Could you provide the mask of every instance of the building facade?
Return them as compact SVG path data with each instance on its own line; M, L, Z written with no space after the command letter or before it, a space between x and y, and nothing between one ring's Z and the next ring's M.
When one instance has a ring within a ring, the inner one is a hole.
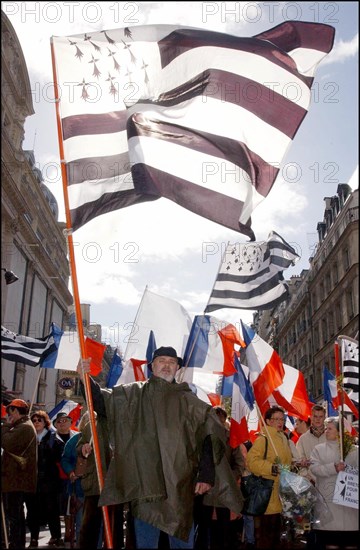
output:
M55 198L44 183L32 151L24 151L22 147L25 119L34 113L29 78L23 54L15 32L6 15L2 11L2 87L1 91L2 123L2 145L1 162L2 188L1 207L2 217L1 228L2 252L1 267L16 274L18 280L9 285L1 276L1 313L2 325L13 332L39 338L49 333L51 321L63 328L67 325L68 309L73 300L68 288L69 278L66 238L64 234L65 224L57 221L58 207ZM43 404L49 411L57 402L58 371L30 367L2 359L2 386L3 398L18 396L31 402Z
M317 225L318 241L315 252L310 259L310 267L288 281L290 298L272 310L255 313L254 324L259 335L277 350L284 363L301 370L304 375L309 395L321 403L323 396L323 370L325 366L335 375L335 357L334 344L339 335L344 335L358 339L359 321L359 221L358 190L353 190L346 184L339 184L336 196L325 198L324 220Z

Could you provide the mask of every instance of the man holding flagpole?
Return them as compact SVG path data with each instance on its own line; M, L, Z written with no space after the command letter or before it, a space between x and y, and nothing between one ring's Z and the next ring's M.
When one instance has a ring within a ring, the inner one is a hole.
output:
M173 347L160 347L154 351L149 367L152 373L148 381L116 386L111 390L102 389L90 378L94 408L98 414L106 415L110 433L110 443L113 449L113 455L106 477L99 504L103 506L129 502L134 521L136 548L157 548L161 530L169 535L170 548L193 548L194 541L193 510L194 497L211 491L216 479L219 486L217 504L240 514L242 507L242 499L224 452L226 447L223 427L212 408L194 395L186 383L175 383L175 374L183 362ZM78 369L81 379L89 372L89 359L79 361Z

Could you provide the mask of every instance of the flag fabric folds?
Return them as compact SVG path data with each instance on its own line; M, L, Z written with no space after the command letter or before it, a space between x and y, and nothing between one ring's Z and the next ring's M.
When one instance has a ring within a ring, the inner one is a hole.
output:
M341 338L341 345L342 371L343 376L342 385L345 390L349 390L348 394L358 411L359 409L359 346L357 341L349 340L351 339Z
M85 339L85 349L87 357L91 357L90 368L90 374L94 376L98 376L102 370L102 364L103 356L107 345L102 344L102 343L87 337Z
M342 389L338 385L335 377L325 366L323 371L324 393L324 399L327 403L328 407L328 416L338 415L338 410L341 405L343 399L344 410L347 412L351 412L358 420L359 416L359 412L355 405L348 394Z
M82 405L71 400L63 400L57 404L48 414L52 423L59 412L63 412L67 414L72 420L71 429L73 430L77 430L77 426L79 423L81 415L81 411L84 407Z
M116 384L121 375L123 371L122 360L119 353L118 349L116 349L114 353L108 374L105 386L110 389Z
M267 241L241 244L242 243L229 244L226 249L213 289L204 312L210 312L222 308L236 308L248 310L261 310L270 309L288 298L289 294L288 286L283 280L282 271L295 264L299 257L293 248L276 232L272 231L269 235Z
M283 364L284 370L284 377L281 385L278 386L273 392L273 396L277 404L283 407L288 413L304 420L308 420L311 414L312 405L308 396L305 380L302 372L295 368L285 364Z
M232 394L230 428L230 438L229 440L231 447L235 448L243 442L250 439L248 424L248 419L254 407L254 400L255 402L253 391L249 381L244 372L240 363L239 357L235 356L234 362L235 362L236 373L234 375Z
M215 373L220 375L229 376L235 373L234 360L235 345L244 347L244 343L234 325L227 322L208 315L198 315L194 318L184 355L184 369L196 368Z
M63 331L55 325L53 325L54 343L42 356L40 362L40 367L45 368L51 368L75 371L80 355L80 350L78 336L75 331Z
M246 357L246 364L250 373L250 381L253 387L254 395L261 412L264 413L267 407L268 400L273 393L283 382L285 375L285 371L283 363L276 351L267 343L252 329L241 321L243 337L246 345L245 351Z
M309 108L312 83L317 65L333 47L334 29L328 25L297 21L289 21L254 37L240 37L201 29L162 25L140 26L52 38L56 82L59 90L59 104L72 226L74 231L98 215L141 202L165 197L203 217L255 239L250 226L251 212L269 193L278 173L280 164Z
M19 362L34 367L38 365L42 357L46 355L54 346L54 325L52 324L51 333L44 337L39 339L17 334L2 326L1 329L1 356L5 359L10 361Z
M54 339L53 345L42 355L40 362L40 367L45 368L51 368L63 370L76 371L80 355L80 349L78 333L74 331L63 331L53 324L52 328ZM85 349L87 357L91 357L90 370L90 375L97 376L102 368L102 360L106 345L85 336Z
M153 343L155 340L158 346L170 346L174 347L179 356L183 356L186 344L190 331L192 323L191 317L183 306L176 301L159 295L151 291L146 288L143 295L136 317L132 326L124 356L124 360L135 359L146 362L149 344L151 348L150 334L152 330L153 336Z
M335 377L325 366L323 372L323 385L324 399L327 405L327 416L338 416L338 411L339 403L337 385Z
M51 330L50 334L43 338L37 339L16 334L2 326L1 345L1 356L10 361L20 362L33 367L39 366L42 368L52 368L72 371L76 371L80 355L80 351L78 338L78 334L73 331L63 331L55 324L51 322ZM106 346L98 342L87 337L85 340L85 347L88 357L92 357L90 374L97 376L101 370L102 359Z

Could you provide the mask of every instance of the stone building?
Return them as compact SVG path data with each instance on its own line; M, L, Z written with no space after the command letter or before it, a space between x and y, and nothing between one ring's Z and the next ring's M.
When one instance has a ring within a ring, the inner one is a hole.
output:
M335 375L335 358L334 345L339 334L358 339L359 321L359 222L358 189L352 191L348 184L339 184L336 195L324 199L325 203L324 220L317 225L318 243L310 261L309 270L303 270L299 276L291 277L289 282L290 298L272 310L255 313L254 324L259 335L277 350L284 363L303 371L309 394L319 402L323 397L323 368L326 367Z
M2 144L1 163L2 189L1 211L2 269L13 272L19 278L11 284L6 284L5 278L1 276L1 313L2 325L13 332L38 338L49 334L51 321L63 328L67 325L68 308L73 300L68 288L69 278L66 239L64 234L65 224L57 221L58 209L56 199L44 183L41 172L36 164L33 152L22 150L25 119L34 114L29 77L21 47L15 32L7 16L1 12L2 36L2 78L1 101ZM2 359L2 391L5 398L18 397L43 404L49 411L61 397L57 382L59 372L52 369L40 369Z

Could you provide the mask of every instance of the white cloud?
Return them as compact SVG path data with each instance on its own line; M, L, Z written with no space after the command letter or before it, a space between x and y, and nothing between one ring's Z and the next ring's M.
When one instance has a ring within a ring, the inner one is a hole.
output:
M329 55L327 55L321 63L321 67L327 64L341 63L358 55L358 42L359 38L357 33L350 41L346 41L340 40L336 42L332 50Z

